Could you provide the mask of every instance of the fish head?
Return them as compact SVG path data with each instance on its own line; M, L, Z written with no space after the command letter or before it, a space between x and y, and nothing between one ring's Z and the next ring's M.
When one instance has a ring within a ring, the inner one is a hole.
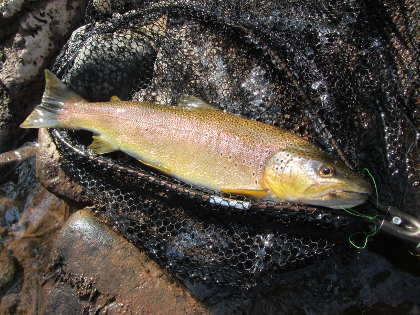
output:
M365 202L372 190L370 184L351 170L341 162L333 159L312 145L308 145L308 147L290 148L276 152L267 162L265 166L263 183L271 192L273 199L277 200L294 202L337 209L354 207Z

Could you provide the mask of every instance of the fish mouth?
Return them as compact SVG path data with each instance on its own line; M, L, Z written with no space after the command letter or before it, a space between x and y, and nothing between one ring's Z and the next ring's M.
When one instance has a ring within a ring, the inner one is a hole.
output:
M343 191L338 191L338 193L343 193L353 195L351 194L357 195L357 194L361 195L365 195L368 196L372 193L369 191L355 191L345 190L341 190Z
M323 193L313 197L312 200L307 200L306 203L317 206L321 206L330 208L334 209L351 208L366 202L370 194L370 191L348 190L330 190Z
M343 193L350 197L344 200L343 204L339 205L336 206L335 209L347 208L351 208L359 205L364 203L368 200L370 193L371 192L359 191L343 191Z
M347 189L339 190L335 188L331 188L329 189L324 191L318 194L313 196L313 197L322 199L323 198L338 196L348 195L351 196L362 195L369 196L371 193L370 189L365 189L351 190Z

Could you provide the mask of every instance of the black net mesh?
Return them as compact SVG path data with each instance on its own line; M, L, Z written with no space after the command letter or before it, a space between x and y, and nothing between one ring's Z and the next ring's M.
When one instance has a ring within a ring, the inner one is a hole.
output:
M414 32L408 18L399 17L408 33L400 36L386 4L377 2L339 1L103 1L88 2L84 24L74 32L51 69L65 82L89 101L108 100L110 96L174 106L182 93L197 96L224 110L291 130L315 143L357 169L368 167L377 179L381 202L415 214L417 210L418 177L415 172L417 110L414 103L416 87L416 48L410 35ZM156 173L118 152L104 157L92 156L86 148L89 138L85 133L53 129L52 134L62 155L62 167L83 186L97 208L96 213L121 232L126 238L145 250L160 263L185 281L198 280L240 287L269 285L279 277L282 270L289 270L309 263L313 258L328 255L334 246L344 243L351 230L361 228L361 222L331 210L286 204L257 203L237 196L229 198L202 191ZM398 60L397 43L410 58ZM371 211L366 205L361 211Z

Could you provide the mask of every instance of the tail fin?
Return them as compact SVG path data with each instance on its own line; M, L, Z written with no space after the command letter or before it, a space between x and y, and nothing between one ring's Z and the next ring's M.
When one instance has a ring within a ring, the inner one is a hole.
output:
M84 99L70 89L52 73L46 69L45 72L45 89L41 103L34 110L25 120L20 126L22 128L39 128L64 127L60 121L58 115L64 111L64 104L70 100L75 101L82 101Z

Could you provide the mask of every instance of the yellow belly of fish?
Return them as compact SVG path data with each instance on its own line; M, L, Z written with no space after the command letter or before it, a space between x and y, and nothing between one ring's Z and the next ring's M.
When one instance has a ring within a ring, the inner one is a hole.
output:
M143 138L142 141L118 141L120 150L138 159L145 164L155 168L162 172L175 177L187 183L217 191L242 190L262 190L260 183L260 175L249 166L243 164L239 157L233 155L228 152L221 153L201 147L160 139L158 144Z

